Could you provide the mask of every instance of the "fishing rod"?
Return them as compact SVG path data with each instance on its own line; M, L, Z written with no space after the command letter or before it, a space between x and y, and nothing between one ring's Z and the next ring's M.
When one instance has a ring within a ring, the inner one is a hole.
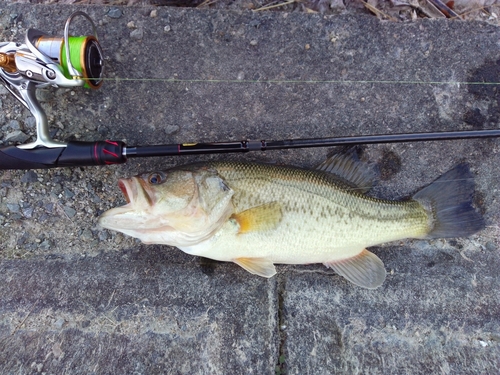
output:
M110 140L90 142L71 141L66 143L53 140L50 136L46 114L36 98L36 89L49 86L69 88L82 87L97 89L103 84L104 60L98 39L95 24L85 12L74 12L66 22L63 36L52 36L33 28L27 31L24 44L12 42L0 43L0 82L24 105L30 110L36 121L36 140L30 143L0 148L0 170L11 169L41 169L63 167L105 165L125 163L128 158L242 152L315 147L325 147L360 144L430 141L500 137L500 129L422 133L368 135L322 138L275 140L249 140L207 143L191 143L137 146L128 146L123 142ZM86 18L92 25L93 35L81 36L69 36L69 25L77 15Z

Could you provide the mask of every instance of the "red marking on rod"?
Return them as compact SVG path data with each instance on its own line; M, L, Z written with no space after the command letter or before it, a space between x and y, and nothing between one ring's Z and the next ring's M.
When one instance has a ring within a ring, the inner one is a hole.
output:
M99 162L99 158L97 149L98 143L95 143L94 146L94 158L96 162Z
M118 146L118 143L115 141L106 140L105 142L109 144L111 144L115 146Z
M111 155L116 158L118 158L118 155L117 154L110 151L106 149L103 149L103 153L110 155Z

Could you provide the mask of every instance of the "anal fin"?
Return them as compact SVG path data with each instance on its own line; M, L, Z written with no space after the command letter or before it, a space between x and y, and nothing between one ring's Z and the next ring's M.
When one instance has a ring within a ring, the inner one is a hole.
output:
M232 260L237 264L249 272L263 277L270 278L276 274L276 270L274 265L269 259L265 258L248 258L243 257Z
M333 269L337 273L356 285L369 289L374 289L380 286L384 282L386 275L386 271L383 263L376 255L365 249L357 255L347 259L325 262L324 265Z

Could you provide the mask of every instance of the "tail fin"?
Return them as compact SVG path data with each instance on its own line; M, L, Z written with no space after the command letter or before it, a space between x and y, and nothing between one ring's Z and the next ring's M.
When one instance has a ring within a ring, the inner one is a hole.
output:
M431 184L423 189L413 196L413 199L421 203L424 207L430 211L432 222L432 229L427 236L429 238L440 238L465 237L473 234L484 228L485 224L482 216L472 208L472 198L474 191L474 178L466 163L461 163L451 170L444 174Z

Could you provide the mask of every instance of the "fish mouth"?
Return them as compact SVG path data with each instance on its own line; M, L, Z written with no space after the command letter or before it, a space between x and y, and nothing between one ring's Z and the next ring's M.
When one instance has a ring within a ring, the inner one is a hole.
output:
M140 189L140 183L137 182L135 177L130 178L123 178L118 180L118 186L127 202L127 205L132 204L139 199L139 193L138 189Z
M118 180L118 186L122 193L125 199L127 204L117 207L115 207L103 213L99 218L99 224L103 227L109 229L121 231L124 233L138 227L138 223L134 220L133 215L136 210L135 206L141 203L140 193L138 190L138 183L132 178L124 178Z
M147 184L143 179L135 177L127 178L119 179L118 186L127 202L127 205L134 204L139 200L140 201L145 200L148 206L153 206L154 202L153 193Z
M128 205L131 201L128 190L127 189L127 185L124 179L120 179L118 182L118 186L124 196Z

